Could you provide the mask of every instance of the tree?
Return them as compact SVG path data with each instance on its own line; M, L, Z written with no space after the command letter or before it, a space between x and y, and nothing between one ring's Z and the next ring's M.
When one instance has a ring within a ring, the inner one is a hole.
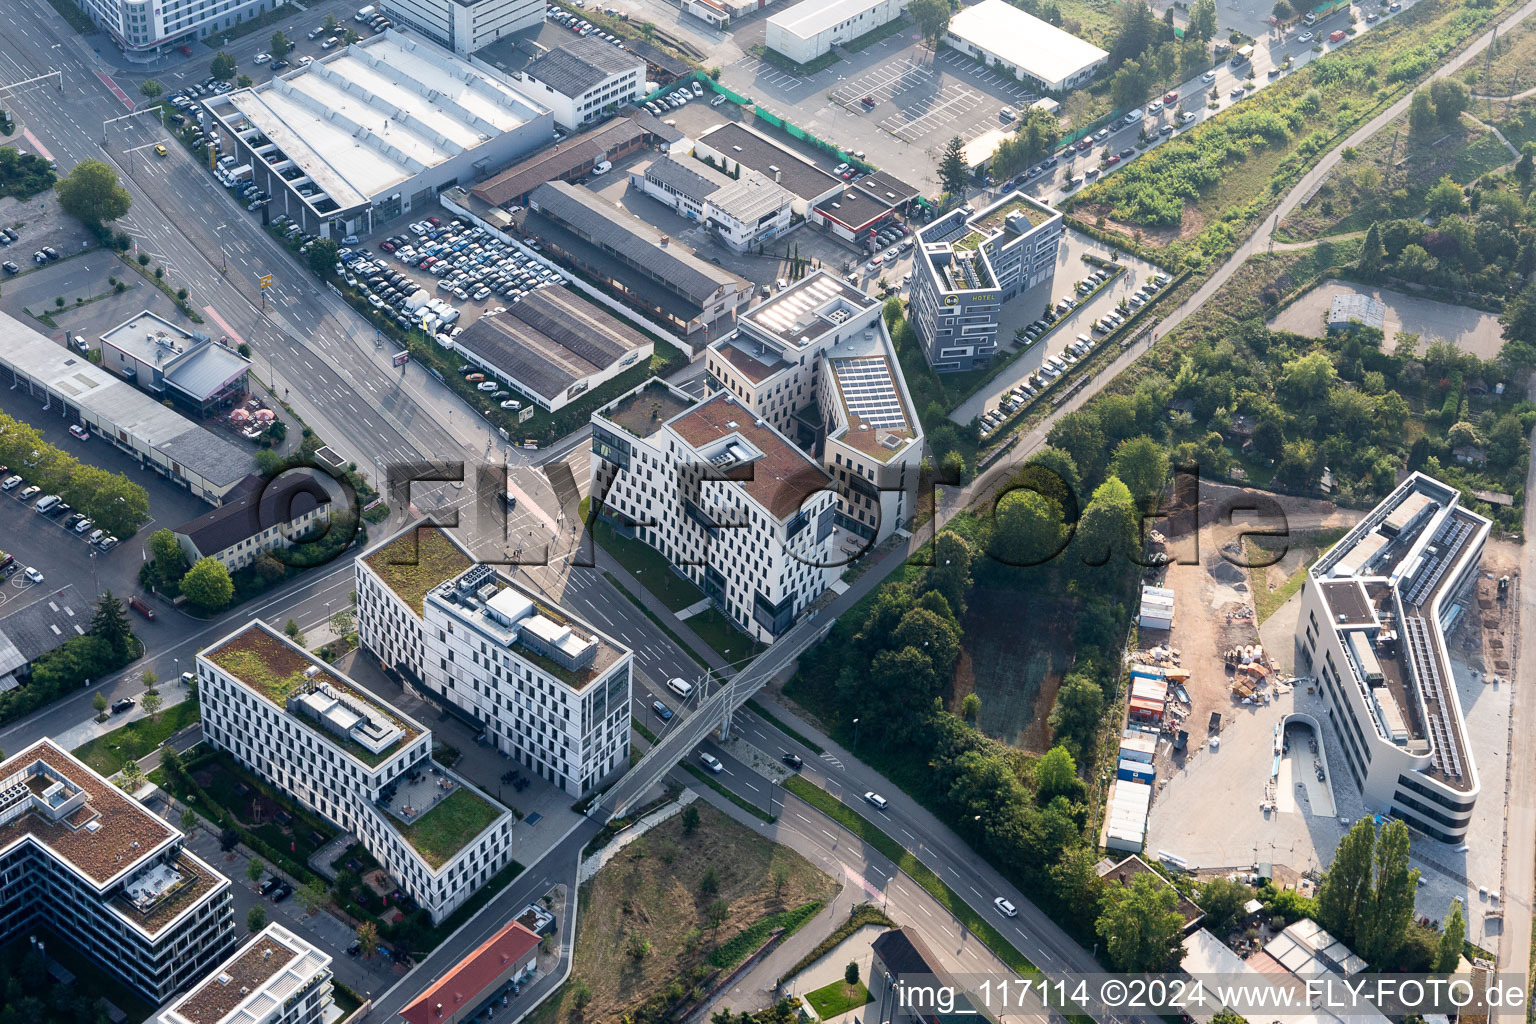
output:
M1202 44L1207 43L1214 37L1217 29L1217 10L1215 0L1195 0L1189 10L1189 18L1186 31Z
M1077 768L1072 755L1064 746L1057 745L1053 747L1036 762L1037 797L1042 804L1049 803L1052 798L1059 795L1071 796L1076 793L1078 786Z
M1359 925L1369 904L1372 866L1375 842L1375 828L1372 818L1361 818L1340 842L1331 865L1318 888L1316 899L1319 923L1346 944L1354 945Z
M964 199L967 190L968 172L963 156L963 143L959 136L954 136L946 145L938 170L940 182L945 192L957 199Z
M1434 969L1436 973L1451 974L1457 969L1463 952L1466 930L1466 925L1462 907L1462 901L1458 898L1453 901L1440 938L1435 960Z
M151 100L156 99L164 93L164 87L157 81L153 79L149 79L140 84L140 91L142 95Z
M1175 970L1182 958L1182 942L1183 917L1176 911L1178 895L1171 885L1152 873L1138 873L1126 884L1111 885L1105 892L1096 929L1105 944L1111 963L1117 970L1135 972Z
M1205 912L1208 926L1220 937L1238 920L1246 904L1253 896L1253 891L1245 885L1224 877L1218 877L1208 882L1201 888L1198 903Z
M1163 447L1151 438L1144 435L1121 442L1111 462L1110 472L1126 486L1139 507L1146 509L1154 506L1165 485L1169 469L1169 459Z
M1287 0L1276 0L1272 10L1272 14L1275 19L1280 22L1285 22L1290 20L1295 15L1295 11Z
M961 717L974 724L978 718L981 707L981 699L976 693L972 692L966 694L962 699L960 707Z
M575 979L572 984L571 993L571 1002L573 1007L579 1011L583 1009L590 1003L592 996L590 987L584 979Z
M1529 345L1536 345L1536 283L1531 283L1526 285L1506 303L1500 322L1502 326L1502 335L1506 342L1519 342Z
M121 774L128 783L130 790L137 789L143 782L145 777L142 769L137 760L131 758L126 760L121 770Z
M1413 919L1413 907L1418 885L1419 871L1410 868L1408 858L1410 839L1406 825L1401 820L1392 820L1382 827L1376 841L1376 870L1374 887L1370 894L1371 906L1363 936L1357 933L1357 952L1381 969L1393 965L1394 956L1402 945Z
M348 47L358 42L361 38L360 34L353 28L348 27L343 34L343 40Z
M104 592L97 604L92 620L90 632L107 643L119 661L126 660L128 652L128 642L133 635L122 605L109 590Z
M265 927L267 920L267 914L264 906L259 903L252 906L248 912L246 920L248 930L253 933L261 931Z
M908 6L908 11L917 26L926 46L930 51L934 51L946 35L952 14L952 9L949 0L911 0Z
M297 895L300 903L309 915L313 915L323 908L330 902L331 894L323 879L317 877L312 879L298 890Z
M198 815L191 807L185 809L180 817L179 821L181 829L184 833L192 833L198 826Z
M1464 213L1466 209L1466 197L1462 187L1446 174L1429 191L1426 196L1428 209L1431 216L1441 218L1454 214Z
M237 66L236 59L229 53L220 50L213 59L210 66L210 73L212 77L220 81L229 82L234 80Z
M780 897L789 879L788 867L781 863L775 863L771 871L771 879L776 899Z
M719 888L719 876L712 864L706 870L699 882L700 894L707 896L712 896L718 894Z
M1111 79L1111 94L1113 105L1118 109L1127 109L1137 106L1146 95L1149 85L1148 77L1141 63L1135 60L1126 60Z
M99 691L92 697L92 705L95 711L99 714L105 713L108 706L108 701L103 692Z
M632 960L639 961L649 956L652 951L652 943L638 932L631 932L626 948L626 953Z
M220 830L219 837L219 845L221 852L228 853L234 849L238 844L240 840L239 834L235 829L226 826Z
M1464 84L1449 77L1431 79L1429 86L1429 95L1438 121L1443 128L1453 127L1459 120L1461 113L1470 107L1470 92Z
M273 33L269 44L269 48L274 60L283 60L293 50L294 44L288 39L283 31L279 30Z
M1438 120L1428 90L1421 88L1415 92L1410 102L1409 115L1410 136L1420 141L1428 141L1438 126Z
M379 936L377 926L374 922L365 920L359 924L356 930L356 938L362 954L371 959L379 948Z
M173 532L168 528L163 528L154 532L149 539L149 552L152 560L160 567L169 567L185 561L185 556Z
M706 922L709 926L713 934L717 934L719 928L729 917L730 911L728 902L723 899L714 899L706 909Z
M1283 364L1278 389L1297 406L1323 399L1337 380L1337 373L1327 354L1321 351L1314 351Z
M974 549L965 538L950 530L944 530L937 535L934 546L934 565L929 568L926 575L927 586L942 595L955 615L963 615L966 605L965 599L972 582L971 569L974 557Z
M685 835L692 835L700 825L700 815L698 809L691 804L685 807L681 815L682 827Z
M155 692L150 692L143 697L142 705L145 714L151 721L158 722L163 705L163 699Z
M265 865L261 859L253 857L248 863L245 874L248 880L253 884L260 882L261 878L265 871Z
M115 170L99 160L87 159L75 165L67 176L55 183L54 187L61 205L66 212L93 228L126 215L131 204L131 198L127 190L120 184Z
M158 673L152 668L145 668L140 675L140 682L146 689L152 691L158 681Z
M1526 143L1515 166L1514 171L1523 191L1529 191L1536 172L1536 147L1531 143Z
M330 621L330 628L337 637L345 637L356 630L356 619L352 612L343 608L332 615Z
M315 275L325 279L332 272L339 255L339 247L334 240L327 238L322 238L314 241L305 255L307 265Z
M845 966L844 977L844 982L847 987L850 998L854 988L860 983L860 971L859 964L855 961L851 961Z
M1048 718L1054 741L1070 751L1075 750L1080 756L1088 753L1103 712L1105 699L1102 689L1092 678L1079 672L1067 674Z
M181 581L182 592L192 603L205 610L217 610L228 604L234 593L233 584L227 568L219 561L211 556L202 558L189 569Z
M254 83L253 78L247 74L243 73L238 76L237 85L241 88L250 88Z
M1367 230L1357 264L1357 268L1362 274L1373 275L1379 272L1386 257L1385 251L1380 239L1379 225L1373 221Z
M1022 567L1040 565L1059 554L1066 542L1062 510L1058 502L1035 491L1018 489L1005 494L997 503L994 518L986 534L986 550L991 557L1009 566Z
M334 14L328 14L323 22L325 34L327 35L334 34L339 27L339 22Z

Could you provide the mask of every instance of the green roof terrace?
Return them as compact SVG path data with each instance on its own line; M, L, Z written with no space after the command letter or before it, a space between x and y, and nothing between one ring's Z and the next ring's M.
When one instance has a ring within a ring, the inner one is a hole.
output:
M652 378L639 387L599 410L598 415L637 438L645 438L656 432L662 424L688 409L694 404L694 400L658 378Z
M475 564L473 559L439 527L429 522L408 530L365 556L365 562L419 617L422 613L425 595L440 584L458 576Z

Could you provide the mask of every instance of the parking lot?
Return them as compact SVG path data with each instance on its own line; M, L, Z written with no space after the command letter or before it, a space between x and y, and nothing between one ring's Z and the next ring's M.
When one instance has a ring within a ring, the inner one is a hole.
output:
M943 50L929 63L922 63L910 56L883 64L839 84L832 92L833 98L855 113L869 112L878 118L878 128L907 143L920 143L942 134L945 141L957 134L966 142L1002 124L998 114L1004 104L1023 105L1037 98L1034 93L1000 72L988 69L953 50Z

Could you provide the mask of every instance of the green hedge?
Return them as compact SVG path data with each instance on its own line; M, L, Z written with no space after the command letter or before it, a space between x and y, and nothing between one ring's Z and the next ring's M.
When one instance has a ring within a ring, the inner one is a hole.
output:
M848 919L844 921L818 945L793 965L777 982L781 986L837 947L842 942L859 929L867 925L881 925L892 929L897 926L882 910L867 902L856 907Z
M708 958L708 963L717 968L726 969L732 968L754 952L766 941L773 930L780 928L784 929L782 938L787 938L802 927L818 913L825 905L823 900L813 900L790 910L763 917L715 949Z

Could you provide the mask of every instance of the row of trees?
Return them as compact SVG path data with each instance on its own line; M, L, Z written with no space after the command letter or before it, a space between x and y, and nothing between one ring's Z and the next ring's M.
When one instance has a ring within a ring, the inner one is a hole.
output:
M24 685L0 694L0 723L15 720L123 667L140 652L140 643L131 630L122 604L107 590L97 602L89 631L82 635L74 636L32 662L30 676Z
M29 424L0 413L0 461L47 493L58 494L67 502L96 521L97 525L111 534L126 538L149 519L147 491L123 474L110 472L80 460L46 441L41 433Z
M169 596L183 596L198 609L205 612L217 611L228 605L234 596L233 581L226 566L215 557L207 556L190 565L173 532L165 527L150 535L148 549L151 558L140 567L140 583L146 587Z

